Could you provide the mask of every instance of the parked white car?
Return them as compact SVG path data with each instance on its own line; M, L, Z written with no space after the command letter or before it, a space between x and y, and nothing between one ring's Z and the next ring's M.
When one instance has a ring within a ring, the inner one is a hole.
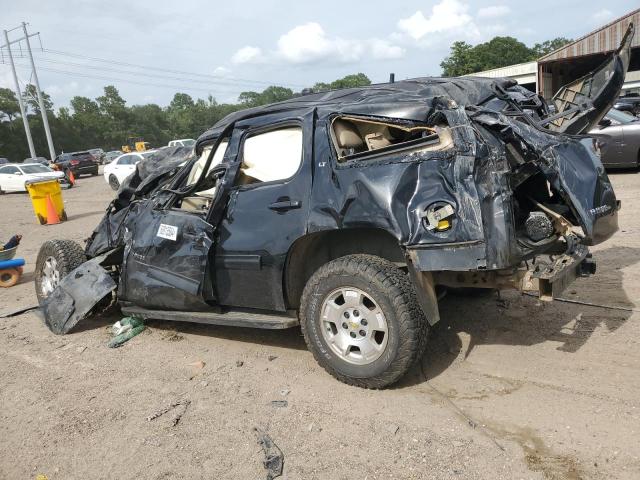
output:
M60 182L68 186L64 173L60 171L55 171L47 166L37 163L20 164L10 163L8 164L0 165L0 193L26 191L25 182L32 180L45 178L48 179L56 179Z
M142 152L134 152L123 154L108 164L104 166L103 174L106 182L109 184L112 189L117 191L124 180L135 171L136 164L154 152L153 150Z
M176 146L181 146L192 147L195 145L196 141L193 139L177 139L169 142L168 145L169 147Z

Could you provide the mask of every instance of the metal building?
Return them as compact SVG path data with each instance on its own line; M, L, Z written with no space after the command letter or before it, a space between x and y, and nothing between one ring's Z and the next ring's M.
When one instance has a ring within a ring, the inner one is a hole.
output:
M548 99L562 86L581 77L594 69L604 61L609 53L617 49L629 24L633 23L635 27L635 34L633 38L630 63L622 93L640 93L640 9L637 9L554 51L538 59L537 85L539 93Z
M464 76L475 76L493 78L510 78L516 80L518 84L534 92L538 92L537 75L537 61L532 61L493 69L466 75Z

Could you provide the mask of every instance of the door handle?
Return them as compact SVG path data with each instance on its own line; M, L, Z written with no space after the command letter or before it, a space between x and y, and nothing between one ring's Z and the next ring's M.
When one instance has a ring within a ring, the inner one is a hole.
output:
M277 201L269 205L269 209L277 211L285 211L293 209L297 209L301 207L301 202L296 200L287 200L285 201Z

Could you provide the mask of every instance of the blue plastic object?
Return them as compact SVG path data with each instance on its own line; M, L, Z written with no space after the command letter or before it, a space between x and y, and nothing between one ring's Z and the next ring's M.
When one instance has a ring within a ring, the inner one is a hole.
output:
M14 259L10 260L0 261L0 270L14 268L19 267L25 265L25 260L21 258L17 258L19 259Z

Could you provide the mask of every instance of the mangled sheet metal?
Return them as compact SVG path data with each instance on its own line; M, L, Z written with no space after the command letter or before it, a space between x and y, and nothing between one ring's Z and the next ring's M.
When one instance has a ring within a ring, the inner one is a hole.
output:
M63 278L59 286L46 298L41 306L46 324L52 332L60 335L68 332L82 319L86 317L98 303L113 292L117 286L114 280L100 264L106 257L101 255L82 264Z
M292 282L306 279L288 277L292 261L305 261L306 257L290 257L297 241L328 232L384 232L403 253L395 262L408 262L418 275L447 272L493 272L512 273L530 259L542 254L575 256L577 245L597 245L616 232L618 203L591 138L562 133L563 125L575 134L585 129L609 104L607 96L616 95L627 68L630 30L622 46L608 61L593 90L587 94L579 109L564 109L553 116L543 99L508 79L462 78L419 78L395 83L306 95L276 104L240 111L227 116L199 138L194 149L166 147L138 164L135 172L124 184L86 245L86 256L94 259L110 251L107 267L115 268L119 302L150 309L182 311L205 311L224 306L280 311L297 308L302 287L290 287ZM283 182L252 183L243 166L243 147L246 136L283 126L301 126L303 139L301 164L295 175ZM78 299L72 275L55 294L60 305L73 306L75 312L66 317L52 305L46 308L57 331L65 331L90 309ZM88 296L97 302L115 288L94 261L83 275L93 275L100 287ZM215 151L224 142L224 152L214 161ZM433 289L433 277L420 283ZM566 115L570 121L556 121Z

